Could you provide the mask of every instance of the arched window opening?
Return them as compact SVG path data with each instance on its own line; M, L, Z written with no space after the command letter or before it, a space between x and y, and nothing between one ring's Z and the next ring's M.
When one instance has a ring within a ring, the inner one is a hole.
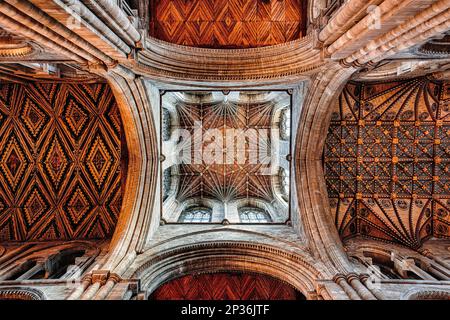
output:
M162 108L162 135L163 141L167 141L170 139L171 133L171 118L170 113L166 108Z
M265 210L258 208L251 207L247 207L245 208L241 208L239 211L239 216L241 223L270 223L271 219L269 215Z
M280 170L279 176L280 178L280 185L283 199L287 202L289 198L290 178L289 174L285 169L281 167Z
M51 272L49 278L53 279L57 279L65 275L68 270L70 266L76 265L76 259L83 256L85 254L85 250L65 250L62 251L52 259L49 261Z
M170 190L172 178L171 173L171 167L167 168L163 171L163 201L164 201L168 198Z
M280 120L280 136L282 140L289 140L290 138L291 124L291 113L289 108L286 108L281 111Z
M40 269L37 267L37 261L33 260L29 260L31 261L26 261L17 266L5 276L4 280L23 280L28 279L36 274L40 272L40 270L36 270L36 269ZM36 273L32 273L35 269Z
M403 279L403 278L400 274L395 267L394 263L388 255L384 255L371 252L364 252L364 256L369 257L370 257L372 261L372 265L373 265L379 268L381 273L387 278L390 279Z
M70 266L76 265L76 259L83 256L86 250L66 249L49 258L42 258L25 261L20 263L10 271L4 275L2 280L11 280L20 281L46 279L59 279L68 271Z
M200 207L196 207L194 208L190 208L182 212L178 221L178 222L183 223L207 223L211 222L212 214L212 210L208 208Z

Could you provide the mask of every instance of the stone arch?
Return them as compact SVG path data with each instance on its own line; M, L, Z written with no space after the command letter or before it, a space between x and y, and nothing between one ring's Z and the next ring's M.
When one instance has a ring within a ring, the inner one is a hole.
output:
M315 280L322 276L321 271L301 255L283 250L277 247L260 243L224 241L225 242L205 242L188 245L184 245L160 252L149 258L139 266L132 276L141 279L141 289L145 294L145 299L157 288L166 283L183 275L224 272L252 272L272 277L283 282L291 285L309 299L316 299Z
M319 18L322 11L323 10L327 7L327 0L309 0L308 3L308 12L307 10L308 18L308 22L310 23L314 21Z
M0 300L46 300L45 294L36 289L29 288L15 287L6 287L0 289Z
M116 271L120 273L125 270L129 262L125 257L129 257L128 252L134 252L142 250L149 234L156 229L160 221L160 216L153 213L157 192L156 188L159 177L158 172L158 146L156 133L155 116L152 109L159 110L159 91L141 77L137 77L134 73L124 67L118 67L108 73L97 69L99 74L107 79L115 96L123 122L127 124L124 128L128 152L128 160L127 177L121 210L118 223L110 244L110 249L104 263L100 268L113 269L117 267ZM133 236L137 234L141 236Z
M300 219L306 225L305 234L309 244L314 253L332 269L345 273L352 271L352 267L348 260L336 228L329 214L330 210L329 201L322 163L323 150L331 118L331 109L335 100L341 92L345 84L356 69L350 68L345 69L336 64L320 71L309 83L309 89L302 107L299 124L296 135L296 139L293 153L295 158L294 165L294 173L295 185L298 201L298 218L292 215L293 225L297 226L296 220Z
M400 299L403 300L450 300L450 290L442 289L431 289L427 288L429 289L412 289L403 294Z

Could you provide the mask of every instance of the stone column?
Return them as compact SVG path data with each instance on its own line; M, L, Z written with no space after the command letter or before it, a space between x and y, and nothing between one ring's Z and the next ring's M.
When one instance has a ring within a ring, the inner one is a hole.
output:
M101 286L101 284L100 282L96 282L94 283L88 287L81 297L81 300L91 300L92 298L97 292Z
M412 259L404 259L402 260L396 260L394 263L400 274L402 274L407 279L406 272L409 271L414 273L418 276L424 280L430 280L432 281L437 280L429 274L427 272L416 266L415 261Z
M67 298L67 300L75 300L79 298L89 286L91 283L91 276L89 275L82 280L79 286L77 286Z
M439 257L437 257L429 250L425 250L421 252L424 256L431 260L428 270L430 273L438 277L439 279L444 280L450 280L450 265L445 261Z
M361 281L375 297L379 300L386 300L386 298L383 293L379 289L374 287L375 286L370 283L369 282L369 276L365 275L363 275L359 278L361 278Z
M92 283L86 290L81 297L81 300L91 300L97 293L102 286L106 284L108 277L109 279L110 272L107 270L96 270L92 272Z
M317 294L317 300L333 300L329 293L326 289L324 285L318 285L316 290Z
M437 279L446 281L450 281L450 277L445 274L442 272L436 267L435 267L433 264L433 263L428 266L428 270L427 271L437 278Z
M357 292L349 285L345 276L343 275L336 275L333 280L340 286L349 297L352 300L361 300L361 299Z
M357 0L353 1L349 1L343 5L342 9L335 15L330 20L327 24L319 34L319 40L324 42L335 35L337 31L341 29L349 20L367 5L368 0Z
M111 275L108 279L105 285L102 286L95 297L94 296L94 300L102 300L106 298L110 293L113 289L116 284L120 281L120 277L116 275Z
M350 284L353 288L363 300L377 300L377 299L366 287L361 281L358 276L359 275L353 274L347 275L347 279Z

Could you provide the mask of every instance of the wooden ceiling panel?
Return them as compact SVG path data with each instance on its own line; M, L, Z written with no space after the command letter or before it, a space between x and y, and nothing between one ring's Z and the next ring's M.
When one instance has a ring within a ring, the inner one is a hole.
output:
M26 85L7 83L0 83L0 241L24 241L90 239L105 238L112 235L120 212L122 195L121 181L125 173L121 167L122 152L127 149L121 145L122 126L118 108L110 88L105 84L91 84L87 85L30 83Z
M213 48L245 48L267 46L295 40L299 38L304 34L306 23L306 1L302 0L208 0L189 1L179 0L153 0L151 6L150 35L162 40L182 45Z
M260 275L233 273L219 273L213 274L190 275L175 279L163 285L154 292L149 299L152 300L305 300L304 296L292 287L271 277Z
M325 149L325 174L332 212L337 227L343 239L359 235L383 241L398 243L414 248L420 247L423 241L431 237L450 238L450 132L449 93L450 83L433 82L425 77L397 82L372 84L354 83L347 85L340 97L333 114Z

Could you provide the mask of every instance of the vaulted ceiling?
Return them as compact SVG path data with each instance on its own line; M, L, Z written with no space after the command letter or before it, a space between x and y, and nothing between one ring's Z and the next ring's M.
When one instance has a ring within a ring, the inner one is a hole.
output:
M351 83L346 86L335 107L326 143L324 164L332 215L341 237L345 239L359 235L374 239L402 244L414 248L420 247L423 241L431 237L450 238L450 83L434 82L425 77L408 80L386 83Z
M273 134L280 134L279 131L280 121L274 121L277 112L284 108L290 108L290 95L286 92L240 92L234 91L225 95L221 92L176 92L166 93L163 97L163 106L174 97L173 107L177 120L175 128L188 131L193 139L180 142L181 149L191 151L190 161L177 164L177 171L170 174L177 177L178 184L176 198L180 202L191 199L212 199L222 202L246 199L258 199L270 204L275 200L273 177L278 179L280 166L285 166L289 176L289 167L286 157L289 153L290 141L286 138L284 142L285 146L277 150L270 149L284 145L282 140L278 145L273 142ZM168 156L175 152L163 145L163 153ZM270 152L278 152L279 162L275 163ZM229 139L233 134L237 135L229 143ZM287 213L281 213L284 217L288 217ZM206 158L211 153L211 159ZM197 134L199 129L201 134ZM174 135L172 139L178 137ZM231 151L227 151L229 146Z
M122 128L121 119L113 94L107 84L92 84L88 85L32 83L24 85L8 83L0 83L0 241L51 240L104 238L110 236L114 230L121 207L122 191L121 180L125 173L121 166L122 152L127 149L121 144Z
M252 145L247 142L242 146L246 149L235 151L245 153L245 163L239 163L236 157L231 164L223 164L226 159L213 164L208 164L203 161L199 164L194 163L180 165L180 185L177 198L181 200L194 197L209 197L222 200L251 197L263 199L270 202L273 198L271 183L271 176L261 174L260 170L263 165L259 163L250 163L248 152L257 154L258 150L249 149ZM218 128L223 130L223 141L216 141L212 143L219 143L218 148L222 150L226 139L225 134L225 128L232 129L258 128L267 130L271 129L271 123L273 106L270 102L252 105L248 104L238 104L230 103L194 104L178 103L177 108L180 120L180 127L188 129L194 137L195 121L201 121L205 130ZM209 143L211 139L206 139L199 144L203 150ZM193 157L202 150L192 149Z
M162 40L182 45L213 48L245 48L267 46L295 40L304 35L306 23L306 0L200 0L196 1L178 0L152 0L150 10L151 14L150 25L150 35Z

